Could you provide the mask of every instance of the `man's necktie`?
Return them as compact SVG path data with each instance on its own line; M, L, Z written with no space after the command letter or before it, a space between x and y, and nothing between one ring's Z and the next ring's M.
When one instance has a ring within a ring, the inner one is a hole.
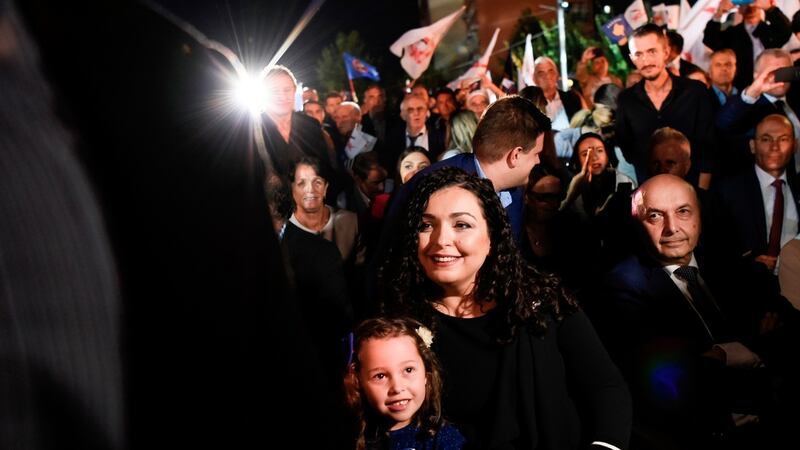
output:
M695 308L707 326L710 332L715 339L720 334L724 332L723 318L721 312L711 297L700 284L698 268L690 266L682 266L674 270L675 275L686 282L688 290Z
M773 104L776 108L780 114L786 114L785 109L785 102L782 100L776 100Z
M783 180L777 179L771 184L775 189L775 198L773 206L772 221L769 233L767 255L770 256L778 256L781 246L782 227L784 214L784 197L782 189Z
M417 141L422 135L422 133L419 134L415 136L410 135L407 135L410 141L410 143L409 147L413 147L417 145Z

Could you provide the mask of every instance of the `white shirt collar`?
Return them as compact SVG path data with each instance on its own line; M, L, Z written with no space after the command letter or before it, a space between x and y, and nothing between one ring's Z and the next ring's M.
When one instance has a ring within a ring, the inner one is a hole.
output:
M776 178L771 175L765 171L756 164L755 169L756 175L759 181L762 191L770 187ZM782 180L786 183L787 181L786 173L785 169L778 178Z
M427 134L427 129L426 125L423 125L423 127L418 134L420 138L425 135ZM406 136L409 137L413 137L407 127L406 132Z
M503 207L506 208L513 203L513 197L509 191L504 190L497 192L499 198ZM488 179L481 167L477 157L473 157L477 175L480 179Z
M677 269L683 265L677 264L671 264L664 266L664 268L668 274L672 275L676 269ZM697 268L699 271L699 269L694 253L692 253L691 259L689 263L687 264L688 266Z

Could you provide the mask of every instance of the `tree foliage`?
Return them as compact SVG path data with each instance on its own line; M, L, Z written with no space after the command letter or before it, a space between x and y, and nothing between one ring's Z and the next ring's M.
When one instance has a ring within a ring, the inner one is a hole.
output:
M524 54L524 44L527 33L534 37L532 41L534 57L545 56L550 57L560 66L560 52L558 26L556 22L549 23L543 22L533 16L530 9L525 9L518 20L515 32L513 34L511 45L515 45L511 51L512 59L517 68L521 67ZM602 48L609 59L610 72L623 77L627 70L627 65L618 47L611 42L597 31L604 22L600 17L595 17L596 24L595 33L589 36L584 35L577 24L583 21L581 17L566 13L565 22L568 71L573 74L577 64L586 48L591 46Z

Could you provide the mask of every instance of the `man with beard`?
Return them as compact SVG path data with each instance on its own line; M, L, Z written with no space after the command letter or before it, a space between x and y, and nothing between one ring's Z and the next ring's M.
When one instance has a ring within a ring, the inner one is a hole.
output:
M617 141L626 159L634 165L640 182L647 178L648 147L649 138L656 129L668 126L682 132L690 141L692 150L692 168L688 178L693 184L706 188L710 185L711 154L714 143L713 128L713 117L710 99L704 85L696 81L674 76L666 69L667 41L660 27L653 24L647 24L634 31L631 48L631 58L643 79L619 95L616 126Z

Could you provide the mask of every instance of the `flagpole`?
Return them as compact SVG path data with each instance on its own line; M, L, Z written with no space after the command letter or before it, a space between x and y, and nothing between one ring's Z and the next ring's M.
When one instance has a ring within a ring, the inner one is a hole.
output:
M557 16L559 36L561 76L562 86L562 91L567 91L568 89L567 55L566 46L565 20L564 16L564 12L566 0L557 0Z
M350 77L349 79L348 77L351 94L353 101L357 103L358 101L358 99L355 90L353 81Z

